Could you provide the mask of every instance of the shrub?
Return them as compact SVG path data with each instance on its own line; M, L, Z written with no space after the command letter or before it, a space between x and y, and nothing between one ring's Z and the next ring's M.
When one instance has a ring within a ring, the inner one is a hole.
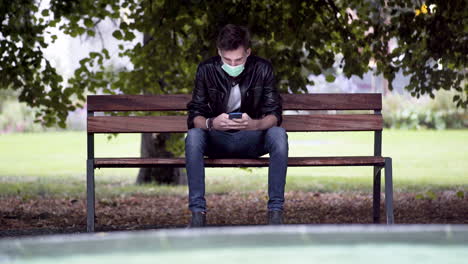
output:
M24 103L20 103L15 99L9 99L0 101L0 134L4 133L23 132L34 132L57 131L65 130L57 126L48 128L47 128L38 123L34 122L37 109L32 109ZM86 110L82 109L79 109L73 112L69 112L67 119L67 130L85 130L86 126Z
M458 109L452 101L455 92L447 91L439 91L433 100L429 97L423 97L419 99L395 93L387 94L383 99L383 109L382 113L384 118L384 126L388 128L409 129L437 129L437 130L449 128L455 129L468 128L468 113L466 109Z

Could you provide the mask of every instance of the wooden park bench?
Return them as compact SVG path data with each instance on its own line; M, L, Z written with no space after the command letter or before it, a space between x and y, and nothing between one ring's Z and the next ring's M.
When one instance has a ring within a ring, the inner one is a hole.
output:
M290 157L287 165L291 167L302 166L373 166L373 223L380 223L381 168L385 168L385 199L386 219L388 224L392 224L394 220L393 214L392 159L381 155L383 120L381 113L382 105L382 94L368 93L360 94L282 94L284 110L372 110L362 114L306 114L283 115L283 121L282 126L289 132L342 131L374 131L374 154L367 156L311 157ZM87 162L87 231L93 232L95 228L95 194L94 169L99 168L132 167L154 167L158 166L185 167L185 158L146 158L132 157L110 158L98 158L94 156L94 133L158 133L169 132L183 133L187 131L186 116L95 116L94 112L137 111L186 111L186 105L191 99L191 95L94 95L87 98L87 137L88 141L87 148L88 155ZM267 167L269 163L268 158L246 159L215 159L205 158L205 167Z

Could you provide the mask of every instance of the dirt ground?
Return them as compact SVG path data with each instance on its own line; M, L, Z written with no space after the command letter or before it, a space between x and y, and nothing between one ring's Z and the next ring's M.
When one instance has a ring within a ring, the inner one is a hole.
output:
M0 201L0 237L24 236L66 233L75 233L86 232L86 204L85 199L64 198L50 198L44 197L32 199L26 199L19 197L2 197ZM96 227L97 231L113 231L170 228L184 228L189 221L190 213L187 208L187 196L169 195L149 196L135 195L114 198L98 199L96 206L97 223ZM285 211L285 224L372 224L372 195L360 193L330 193L288 192L286 196ZM435 199L417 198L415 193L395 193L394 204L395 222L399 224L468 224L468 197L460 198L454 192L438 192ZM266 224L266 198L263 192L245 194L234 193L222 194L211 194L206 197L209 208L207 216L208 225L215 226L254 225L261 225ZM385 219L382 196L381 206L382 210L381 219Z

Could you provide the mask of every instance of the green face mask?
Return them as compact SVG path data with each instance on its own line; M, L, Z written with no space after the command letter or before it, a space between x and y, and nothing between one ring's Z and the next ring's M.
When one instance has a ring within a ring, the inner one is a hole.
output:
M222 69L231 76L234 77L236 77L241 74L245 67L244 68L244 64L236 66L231 66L223 62Z

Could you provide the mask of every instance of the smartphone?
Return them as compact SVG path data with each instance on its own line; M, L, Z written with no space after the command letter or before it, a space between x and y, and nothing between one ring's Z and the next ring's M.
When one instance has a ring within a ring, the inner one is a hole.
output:
M242 113L238 112L232 112L234 113L229 113L229 119L241 119L242 117Z

